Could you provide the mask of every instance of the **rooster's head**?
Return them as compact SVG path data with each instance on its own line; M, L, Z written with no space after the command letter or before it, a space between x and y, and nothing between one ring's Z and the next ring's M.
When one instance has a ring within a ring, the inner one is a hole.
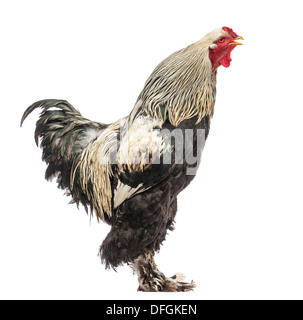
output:
M222 64L225 68L229 67L232 60L230 56L233 49L238 45L243 45L236 40L245 40L241 36L237 35L232 29L227 27L223 27L224 28L216 30L209 34L216 38L209 47L209 57L211 61L212 65L212 71L215 72L218 67Z

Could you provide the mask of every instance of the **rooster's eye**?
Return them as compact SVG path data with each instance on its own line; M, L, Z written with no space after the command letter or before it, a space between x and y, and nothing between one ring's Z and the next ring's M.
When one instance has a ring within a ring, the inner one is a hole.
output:
M224 38L220 38L218 41L222 43L224 40Z

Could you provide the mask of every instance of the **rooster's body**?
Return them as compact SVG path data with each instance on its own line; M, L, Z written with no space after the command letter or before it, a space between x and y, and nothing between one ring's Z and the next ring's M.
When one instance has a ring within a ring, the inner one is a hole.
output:
M175 53L159 64L147 81L132 111L129 116L109 125L93 122L82 117L80 113L65 100L43 100L35 103L24 112L23 121L35 108L43 108L42 113L37 123L35 135L36 143L40 137L43 151L43 159L47 164L46 179L57 177L58 187L68 191L75 203L81 204L92 213L112 226L100 249L101 258L107 267L115 268L128 262L139 276L139 291L188 291L194 287L194 283L185 283L179 274L171 278L166 278L157 268L153 259L155 252L159 250L168 230L172 230L177 209L177 196L194 178L203 146L203 141L207 138L214 109L216 89L216 70L219 65L229 66L230 52L236 45L237 36L229 27L214 31L198 42ZM230 40L225 49L219 50L222 37Z

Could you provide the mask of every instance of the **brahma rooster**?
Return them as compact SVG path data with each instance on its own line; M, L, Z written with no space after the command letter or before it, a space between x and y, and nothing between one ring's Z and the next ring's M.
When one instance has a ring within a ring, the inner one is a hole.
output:
M156 292L161 291L189 291L195 287L194 282L186 283L179 273L172 277L167 277L159 271L154 261L154 254L159 251L168 231L174 229L174 220L177 210L177 196L194 178L205 140L208 136L211 118L214 112L217 68L221 65L229 68L231 51L240 43L236 40L243 39L230 28L224 27L213 31L199 41L171 55L159 64L149 77L129 116L109 125L91 121L85 118L70 104L64 100L44 100L36 102L27 109L22 117L21 124L34 109L42 107L42 112L36 126L35 137L37 146L40 138L43 154L42 158L47 164L45 177L48 181L56 176L59 188L66 190L73 203L82 204L86 210L111 226L111 230L100 247L100 255L107 268L115 269L122 264L129 264L138 275L140 291Z

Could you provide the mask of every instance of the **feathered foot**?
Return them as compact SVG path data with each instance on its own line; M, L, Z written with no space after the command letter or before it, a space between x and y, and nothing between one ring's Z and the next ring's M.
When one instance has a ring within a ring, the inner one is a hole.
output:
M185 282L184 283L185 277L183 274L178 273L172 277L168 278L165 279L164 287L163 291L166 292L184 292L193 291L196 286L194 282L194 281L189 282L191 283Z
M143 254L138 258L134 261L133 268L138 276L139 286L138 291L149 292L185 292L192 291L196 287L193 281L189 283L183 281L185 278L182 274L178 273L172 277L166 277L163 273L159 271L155 263L151 254Z

